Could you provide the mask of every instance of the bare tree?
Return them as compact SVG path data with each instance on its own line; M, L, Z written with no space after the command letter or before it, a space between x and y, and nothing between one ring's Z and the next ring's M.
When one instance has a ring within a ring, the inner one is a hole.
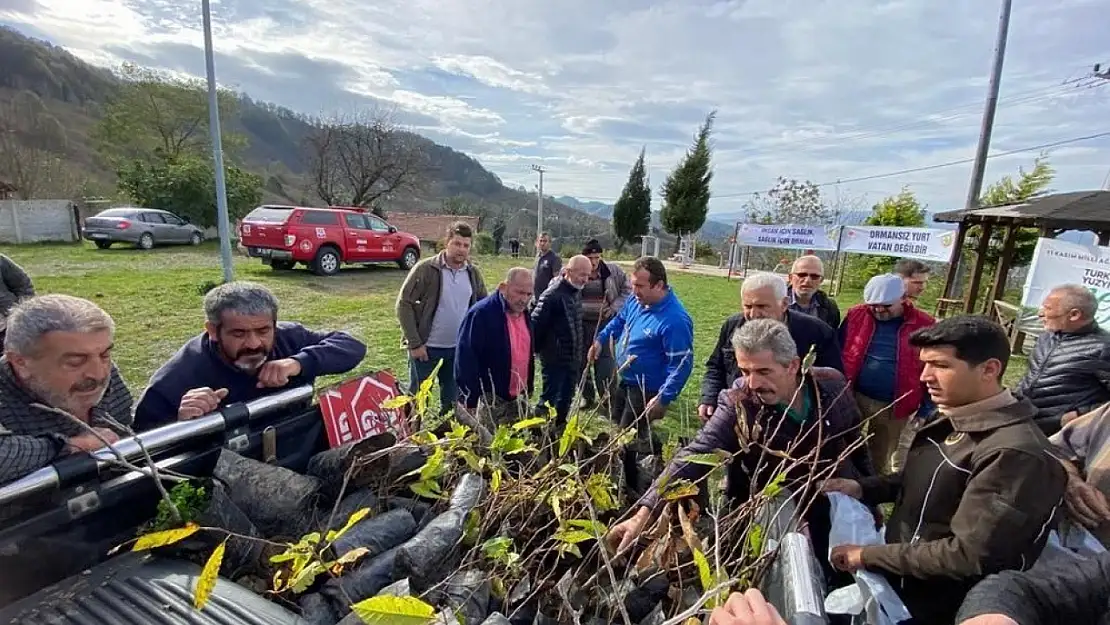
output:
M0 104L0 178L5 178L16 187L16 194L22 199L42 198L46 194L63 194L55 197L65 197L76 190L76 178L67 168L63 155L66 145L66 133L59 121L49 112L36 94L24 91Z
M400 129L392 121L392 115L388 112L375 109L350 117L342 117L316 122L304 143L305 159L316 196L330 205L342 205L372 207L380 200L394 193L418 190L424 181L427 168L426 156L417 144L415 136Z

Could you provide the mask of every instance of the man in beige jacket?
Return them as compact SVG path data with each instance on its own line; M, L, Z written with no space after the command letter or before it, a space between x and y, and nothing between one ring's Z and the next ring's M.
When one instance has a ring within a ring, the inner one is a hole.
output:
M480 271L469 259L473 231L466 222L454 222L448 229L443 251L416 264L410 272L402 286L396 304L396 311L403 337L402 342L409 352L409 393L416 393L421 383L431 375L437 364L441 363L437 376L440 387L441 408L444 413L453 409L458 397L458 390L453 371L458 332L467 311L476 301L485 297L487 293Z

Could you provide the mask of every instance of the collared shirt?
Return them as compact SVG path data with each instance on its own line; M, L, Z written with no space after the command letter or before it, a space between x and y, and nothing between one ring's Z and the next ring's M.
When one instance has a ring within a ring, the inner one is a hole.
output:
M510 346L510 369L509 392L513 399L520 396L526 387L529 374L529 367L532 356L532 350L531 335L524 314L506 314Z
M808 306L801 304L797 297L796 293L792 290L790 292L790 302L787 308L806 314L812 315L815 313L817 302L815 297L811 297Z
M469 308L473 290L471 283L468 263L457 269L450 266L445 262L442 252L438 263L441 275L441 291L427 342L427 347L440 348L452 348L456 346L458 332L464 315Z
M1003 389L1000 393L985 399L958 407L938 407L938 411L942 414L951 418L958 419L962 417L969 417L984 412L999 410L1018 402L1018 401L1008 389Z

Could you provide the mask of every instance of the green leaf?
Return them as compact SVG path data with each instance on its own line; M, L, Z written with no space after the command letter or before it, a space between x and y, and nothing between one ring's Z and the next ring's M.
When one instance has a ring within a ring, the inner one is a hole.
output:
M480 472L484 469L486 462L485 458L480 457L470 450L462 449L455 454L466 463L469 469L476 472Z
M400 597L388 595L383 595L370 598L354 604L350 607L364 623L371 625L427 625L432 621L435 615L434 607L415 597Z
M344 526L335 531L334 537L329 537L329 542L342 536L354 526L368 516L370 512L370 508L364 508L358 510L350 515ZM319 535L317 532L317 537L315 542L319 542Z
M589 519L571 519L566 522L568 526L580 529L590 533L596 536L604 536L608 531L606 525L600 522Z
M464 524L464 530L462 540L463 544L470 546L475 544L480 536L481 524L481 517L478 509L473 509L466 516Z
M706 557L701 550L693 549L692 556L697 569L700 581L704 591L707 592L715 586L713 573Z
M444 494L437 483L433 481L421 481L409 485L410 490L414 493L422 497L430 499L440 499L444 498Z
M501 469L496 469L492 472L491 479L491 488L492 492L498 492L501 486L502 482L502 473Z
M585 487L593 505L600 512L604 512L617 509L618 505L614 496L615 487L607 475L602 473L594 473L587 479Z
M318 576L326 571L326 567L321 561L313 561L295 574L289 582L289 588L293 593L298 594L305 592L314 582Z
M782 492L786 477L786 472L782 471L775 475L775 477L763 488L763 495L769 498L774 498Z
M684 479L677 479L667 484L662 490L662 497L667 501L674 501L690 497L697 495L699 491L698 486Z
M544 425L549 421L543 417L532 417L534 418L525 419L517 422L512 425L512 429L515 431L519 431Z
M705 453L703 454L693 454L682 458L681 461L684 462L706 466L715 467L720 466L727 458L727 454L719 453Z
M748 533L746 542L749 555L753 558L757 558L762 554L764 542L764 537L762 525L757 524L753 524L750 528Z
M553 538L557 541L565 543L574 544L597 539L596 534L581 530L562 530L554 533Z

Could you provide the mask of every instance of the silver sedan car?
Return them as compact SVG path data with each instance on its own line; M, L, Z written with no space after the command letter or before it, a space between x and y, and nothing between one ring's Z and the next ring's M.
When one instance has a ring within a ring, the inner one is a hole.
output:
M85 220L83 231L84 238L95 243L98 248L107 249L114 243L124 243L133 245L141 249L150 249L157 245L180 244L199 245L204 239L203 230L184 219L166 211L135 207L124 207L105 210Z

